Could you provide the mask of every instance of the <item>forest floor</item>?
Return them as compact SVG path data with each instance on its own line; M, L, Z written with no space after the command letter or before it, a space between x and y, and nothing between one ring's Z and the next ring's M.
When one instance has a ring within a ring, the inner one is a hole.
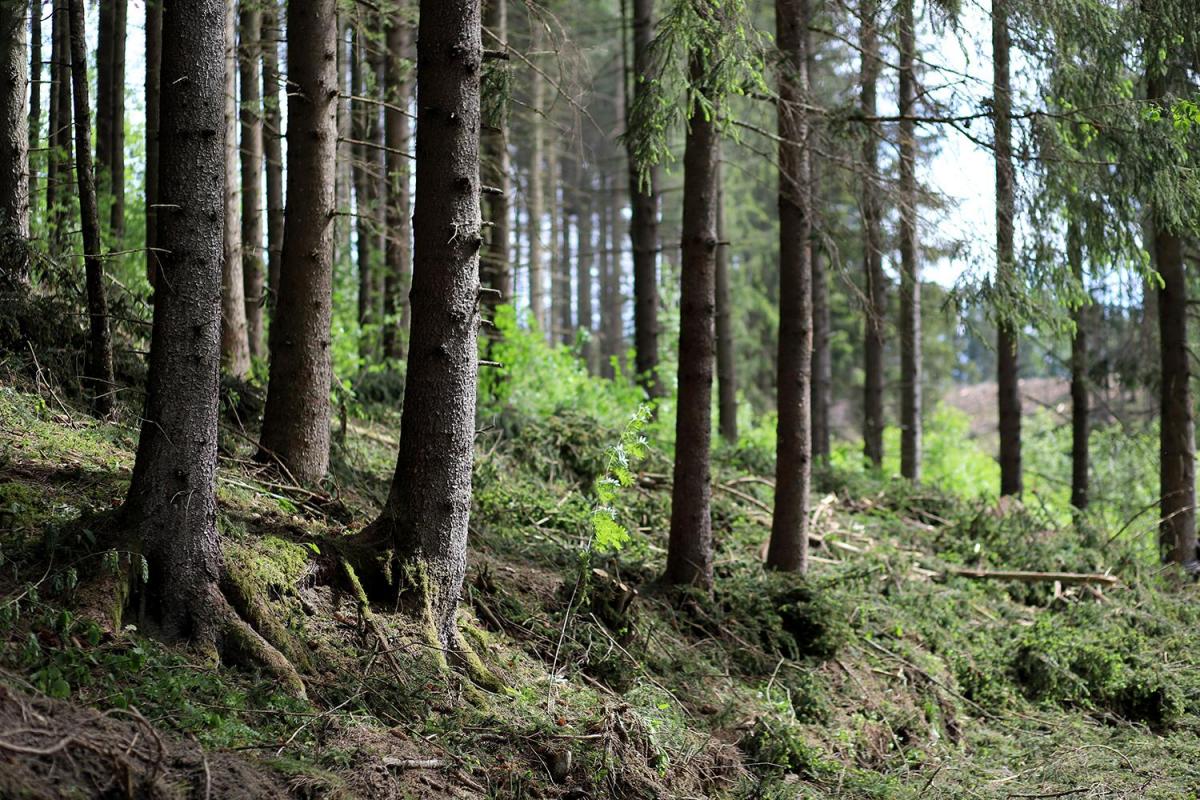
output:
M394 414L348 418L337 434L332 480L318 493L298 489L250 459L250 440L227 415L220 478L220 526L228 571L250 595L259 629L293 661L306 682L307 699L296 699L251 670L203 663L195 654L143 635L132 612L121 629L108 631L79 611L88 577L129 557L103 548L93 532L124 497L136 443L136 425L97 423L46 384L9 375L0 395L0 798L450 797L643 798L877 798L1198 797L1200 773L1200 595L1125 545L1125 532L1056 527L1032 509L968 501L872 476L821 473L815 500L812 575L806 580L764 573L758 558L769 529L771 455L749 445L717 448L714 480L716 595L671 596L658 586L669 518L670 464L653 449L612 505L633 536L617 553L589 555L597 478L604 474L623 429L574 411L533 419L508 408L491 417L478 438L469 568L459 623L505 688L494 693L440 668L421 631L384 607L365 617L349 588L315 568L343 538L370 521L386 491L396 449ZM964 567L1095 573L1114 580L1082 585L979 579L955 573Z

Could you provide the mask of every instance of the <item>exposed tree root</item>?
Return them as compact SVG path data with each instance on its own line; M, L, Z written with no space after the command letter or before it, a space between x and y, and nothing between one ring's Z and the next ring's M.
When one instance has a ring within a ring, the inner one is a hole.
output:
M294 665L277 649L236 613L233 607L225 601L224 608L219 610L222 622L220 651L226 662L249 667L259 667L276 679L287 693L301 699L307 699L305 685Z

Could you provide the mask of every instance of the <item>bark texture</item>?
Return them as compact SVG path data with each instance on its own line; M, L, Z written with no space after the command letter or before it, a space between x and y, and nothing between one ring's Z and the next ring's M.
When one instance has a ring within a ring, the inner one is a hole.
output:
M482 63L480 0L421 0L417 46L417 91L418 95L414 262L412 296L412 333L397 465L385 508L374 526L393 542L404 578L420 597L422 613L444 647L456 647L455 613L465 571L475 420L480 249L482 245L479 186L480 75Z
M481 261L483 285L499 291L500 295L490 294L484 299L492 306L502 303L512 303L512 271L509 252L511 238L509 220L509 181L510 163L507 125L503 103L494 103L499 107L482 135L484 145L481 168L483 184L493 189L486 194L487 219L490 223L487 246ZM507 0L486 0L483 25L492 35L490 46L505 51L508 33Z
M776 37L783 57L780 65L778 117L780 175L778 200L780 223L779 278L780 325L778 342L776 495L766 562L768 568L804 573L808 567L809 488L811 473L811 386L812 311L810 250L808 244L811 237L810 187L807 114L801 109L808 95L808 75L801 30L810 23L807 0L776 0Z
M96 118L96 155L95 162L98 196L108 203L110 240L114 249L119 249L124 233L124 101L127 0L105 0L99 3L96 66L97 83Z
M634 287L635 369L640 383L651 398L663 397L663 387L658 375L658 338L659 332L657 278L658 246L659 170L652 166L645 182L641 181L630 150L629 186L631 202L630 239L633 252ZM650 72L649 48L653 37L654 0L632 0L633 79L632 100L636 103L638 96L647 90L638 78Z
M884 417L883 402L884 368L883 364L884 332L887 305L885 277L882 264L882 212L880 198L882 190L878 170L878 144L882 137L882 131L877 121L866 124L863 148L863 178L860 204L863 224L864 274L865 279L863 428L864 456L875 467L882 466ZM878 0L862 0L859 36L861 60L861 109L865 118L872 119L877 115L877 86L881 63L877 28L879 11Z
M412 89L412 80L409 62L413 30L400 6L388 19L385 71L389 106L385 110L385 130L386 162L388 178L386 204L386 267L383 292L384 319L383 340L384 353L387 358L398 359L404 356L403 346L409 324L409 287L412 271L412 230L410 184L410 161L407 157L411 128L408 110Z
M1089 473L1089 443L1090 421L1088 367L1088 337L1087 302L1083 301L1072 310L1072 320L1074 324L1071 352L1072 448L1071 505L1081 511L1088 507ZM1072 221L1068 227L1067 237L1068 259L1073 277L1086 292L1084 281L1082 240L1078 222Z
M88 350L84 369L84 384L93 412L98 416L105 417L113 413L116 385L114 377L112 344L102 257L102 246L97 197L90 145L90 112L89 108L84 0L70 0L70 42L74 107L77 186L79 197L83 238L89 324Z
M288 113L289 129L287 207L277 306L270 332L270 372L261 441L263 455L276 457L299 481L313 483L322 479L327 471L330 445L329 404L332 376L330 341L335 168L337 137L337 25L335 0L316 0L288 5L287 32L289 72Z
M545 333L550 328L545 310L546 296L543 231L545 212L545 200L543 163L545 156L545 137L542 111L545 104L545 80L540 71L532 71L531 101L534 111L531 121L531 149L530 153L528 206L529 222L529 286L531 314L539 329ZM534 23L531 28L531 49L535 54L542 48L544 35L542 26Z
M145 23L145 107L146 111L145 132L146 141L145 190L146 240L146 278L153 287L158 259L157 220L159 212L160 131L163 0L147 0Z
M247 327L242 259L243 248L241 235L238 131L236 19L236 3L230 2L226 5L224 75L225 79L224 162L225 166L224 247L222 306L222 364L232 377L243 380L250 372L250 355Z
M49 248L51 256L60 256L67 250L69 241L71 197L73 193L71 169L73 154L70 25L69 0L55 0L52 27L53 51L51 62L50 164L47 191L47 208L50 221Z
M718 184L718 140L713 121L700 112L690 118L684 153L684 189L682 233L679 357L676 426L676 449L673 474L671 520L665 582L674 585L693 585L711 591L713 578L713 549L711 512L711 409L715 354L715 275L718 244L717 229ZM702 56L692 53L691 76L694 85L703 82Z
M1002 294L1015 281L1014 238L1014 177L1012 157L1010 70L1009 61L1008 0L993 0L992 14L994 135L995 141L997 244L997 282ZM1001 495L1020 496L1023 485L1021 455L1021 404L1019 394L1019 368L1017 331L1008 311L1002 308L997 329L997 371L999 427L999 457L1001 472Z
M816 154L810 154L811 209L814 229L809 248L811 262L813 321L812 388L811 394L812 412L812 451L814 459L828 459L830 453L831 431L830 410L833 404L833 386L831 340L831 322L829 280L826 256L818 229L821 223L823 203L819 189L821 184ZM810 130L810 136L818 137L816 133ZM812 60L810 56L809 63L811 76Z
M898 9L900 65L899 81L900 197L901 318L900 333L901 357L901 475L917 483L921 477L922 445L922 383L923 377L921 343L921 288L917 225L916 145L915 121L917 91L915 69L916 54L913 9L913 0L902 0Z
M376 218L378 204L376 176L372 174L378 150L372 146L378 126L378 106L363 100L352 100L352 136L356 141L353 147L352 177L355 199L355 238L358 275L358 321L360 326L359 353L365 360L371 357L372 339L370 327L374 321L373 317L375 266L379 224ZM351 65L351 94L357 98L367 97L369 90L367 76L370 72L365 31L359 26L354 29L352 36Z
M263 194L262 187L264 148L261 84L262 11L256 0L250 0L241 4L239 19L240 122L241 136L240 152L242 197L241 218L242 264L245 311L249 352L252 357L263 358L266 354L264 336Z
M42 115L42 89L43 83L42 18L44 13L43 0L30 0L30 37L28 74L30 83L30 91L28 115L28 149L27 153L28 191L29 204L32 208L36 204L39 159L37 155L40 147L40 127Z
M722 186L720 161L718 156L718 188L716 232L718 243L715 271L715 298L716 316L715 320L718 382L719 387L718 404L719 430L723 439L730 443L736 443L738 436L737 409L737 391L733 323L733 313L729 281L729 256L730 244L727 240L727 231L725 223L724 194Z
M146 587L148 614L166 636L214 644L218 628L214 608L221 562L216 523L216 484L223 236L220 224L224 200L224 111L223 47L224 4L218 0L168 2L163 20L162 80L174 89L163 94L160 122L162 139L160 184L165 209L158 215L159 239L172 245L159 254L146 402L133 475L123 514L149 563L150 580Z
M282 81L279 70L279 41L281 37L278 0L263 0L262 41L263 148L266 176L267 238L267 307L274 310L278 290L279 268L282 251L285 213L282 144L283 134L280 99Z
M0 295L25 292L29 282L28 240L29 236L29 123L25 103L26 81L26 21L27 3L22 0L0 0L0 129L3 133L0 139Z

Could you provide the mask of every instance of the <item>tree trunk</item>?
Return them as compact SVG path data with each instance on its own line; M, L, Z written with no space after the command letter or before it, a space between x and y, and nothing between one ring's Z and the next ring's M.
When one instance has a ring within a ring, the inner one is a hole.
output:
M578 179L578 169L568 173L568 160L572 159L572 154L564 153L560 156L561 196L559 267L554 277L555 294L553 308L556 316L560 342L569 346L575 342L575 332L572 313L571 282L573 259L571 233L571 218L574 211L574 193L571 188Z
M809 155L807 115L801 108L808 99L808 75L801 30L810 23L808 0L776 0L776 36L783 58L780 64L778 118L780 175L778 200L780 225L779 274L780 323L778 340L776 497L766 563L768 568L805 573L808 559L809 488L811 473L811 391L812 305L810 251L811 229Z
M1002 295L1016 281L1013 236L1014 214L1014 183L1011 134L1011 100L1009 66L1008 0L993 0L992 29L994 81L994 125L996 181L997 249L997 283ZM997 328L997 356L1001 494L1019 496L1022 491L1021 440L1021 404L1019 394L1019 373L1017 332L1011 318L1011 311L1001 308Z
M145 107L146 111L145 130L146 163L145 168L146 269L146 277L152 287L155 283L156 266L159 260L157 236L160 197L159 186L160 161L161 73L162 46L163 0L147 0L145 23Z
M1089 472L1089 392L1088 379L1087 300L1082 300L1072 311L1073 330L1071 356L1072 441L1071 505L1080 512L1088 507ZM1085 278L1083 268L1082 238L1078 222L1071 220L1068 225L1067 238L1068 258L1074 279L1086 295Z
M684 188L681 251L680 327L676 430L670 531L665 583L677 585L694 585L711 591L713 579L713 546L710 508L711 490L711 407L715 352L715 276L718 244L717 227L718 185L718 138L713 118L698 110L689 121L684 157ZM694 86L703 80L702 55L692 52L690 71Z
M334 225L335 230L333 263L341 266L344 257L348 257L351 239L351 220L352 170L353 148L350 142L352 131L352 113L348 80L350 53L349 35L351 28L347 14L348 8L338 11L336 59L337 100L336 107L337 140L335 166L335 203L336 215ZM291 56L289 51L289 66Z
M481 36L480 0L421 0L419 22L417 91L418 95L414 265L412 295L412 333L397 464L387 503L374 528L392 541L401 567L392 574L407 576L408 589L418 589L416 605L444 647L455 648L459 642L454 618L465 570L475 424L480 230L479 159Z
M901 474L915 483L920 481L922 456L922 405L921 288L917 233L916 141L914 116L916 112L915 40L913 10L913 0L902 0L899 10L900 46L899 96L900 189L901 323L900 330L901 362Z
M584 166L578 170L577 191L577 247L575 277L576 299L578 326L582 334L581 357L590 374L596 374L596 358L597 350L594 342L592 313L593 285L592 267L595 248L593 241L593 221L591 205L591 186L589 172Z
M261 441L263 455L277 458L299 482L314 483L322 479L327 471L330 445L329 404L332 377L331 348L332 260L337 134L337 49L339 45L335 0L314 0L288 6L287 31L289 76L288 111L289 128L287 206L277 311L270 330L270 372Z
M264 147L260 65L262 41L262 10L255 2L248 2L241 5L239 22L240 32L239 63L241 100L240 104L242 205L241 212L242 265L247 336L250 355L257 358L265 357L263 310L264 302L263 235L263 207L262 186Z
M560 311L561 277L560 270L565 256L561 249L560 232L564 219L559 201L559 189L561 185L558 141L552 138L546 144L546 180L550 191L548 208L550 256L549 261L549 294L545 310L547 321L545 332L547 341L552 344L558 341L561 336L559 317Z
M657 168L651 167L646 181L642 182L634 163L634 156L631 149L627 155L630 164L629 185L631 201L630 239L633 252L634 286L635 368L640 383L651 398L663 397L664 391L658 375L658 294L657 290L659 173ZM632 36L633 42L633 86L631 102L636 103L640 94L647 90L638 78L650 73L649 47L653 36L653 0L633 0Z
M408 293L412 268L412 228L409 178L410 162L404 154L408 150L411 128L408 112L412 87L411 71L406 61L411 48L412 32L403 7L398 7L387 20L387 50L385 68L389 107L385 109L385 136L387 173L386 224L387 235L384 289L384 314L383 343L385 357L396 360L404 357L403 347L409 323L409 308Z
M864 238L865 314L863 421L864 456L876 469L882 465L884 420L883 401L884 368L883 364L884 326L887 311L886 282L882 264L881 204L880 199L882 189L878 171L878 143L883 136L878 122L867 122L863 143L863 160L864 166L861 205ZM877 26L879 7L878 0L862 0L860 27L861 77L861 107L864 117L870 119L876 116L877 83L881 65Z
M154 295L153 331L145 407L133 475L122 517L137 535L151 572L146 588L147 611L167 638L179 638L214 647L218 634L213 608L221 562L216 520L219 348L223 245L222 229L212 223L221 217L224 200L224 92L222 71L224 4L215 0L190 0L186 3L171 3L163 19L162 81L173 89L162 95L160 185L164 211L158 215L159 240L172 243L155 260L160 281Z
M125 91L126 69L127 0L114 0L115 5L113 42L114 46L112 70L113 84L112 136L110 162L110 188L112 199L110 214L111 245L115 250L122 251L125 234L125 159L124 155L125 141Z
M1172 561L1194 569L1197 557L1195 470L1195 426L1190 381L1190 356L1187 326L1188 292L1182 238L1163 221L1163 213L1151 207L1155 267L1161 280L1157 295L1160 344L1161 395L1160 400L1160 553L1164 562ZM1148 80L1148 100L1164 108L1168 106L1167 97L1172 76L1162 74L1155 64Z
M71 54L70 41L69 0L55 0L55 11L52 25L53 55L51 63L51 78L52 88L50 142L51 151L50 172L47 189L47 208L50 221L50 253L52 257L59 257L68 250L70 240L71 168L73 157L72 124Z
M734 343L732 300L729 283L729 245L725 221L724 196L720 156L718 152L717 181L718 188L717 205L717 233L718 245L715 269L715 286L717 370L719 386L719 432L728 443L736 443L738 438L737 407L737 392Z
M39 159L37 155L40 148L40 135L43 57L42 52L42 28L43 0L30 0L30 49L28 74L30 83L29 111L27 124L28 130L27 170L28 178L28 201L32 209L36 202Z
M263 149L266 173L267 239L267 306L273 312L276 304L284 226L284 197L282 141L283 133L279 95L281 84L278 54L281 35L278 0L263 0L262 14Z
M96 43L96 58L95 163L97 194L107 210L111 210L111 193L113 185L112 162L115 101L114 70L116 30L115 26L116 8L120 0L107 0L98 4Z
M377 231L374 216L378 199L375 195L376 181L370 170L375 159L375 150L370 145L374 138L378 117L378 106L359 100L352 100L352 136L356 141L352 148L352 176L355 199L355 238L358 275L358 291L359 353L365 363L370 359L372 348L370 327L373 322L374 249L377 244ZM369 69L365 32L357 25L352 32L350 64L351 68L351 96L364 98L369 92L366 76Z
M622 245L624 238L622 234L623 190L618 184L618 179L613 176L607 200L609 204L607 245L609 252L609 273L610 289L605 309L606 351L605 361L609 364L618 363L625 370L624 310ZM618 105L618 113L622 109Z
M89 108L84 0L70 0L70 37L75 128L76 170L83 237L89 323L89 340L84 376L85 390L89 393L92 410L98 417L107 417L114 409L116 385L114 377L112 346L101 252L102 246L95 182L90 149L90 112Z
M224 233L225 240L222 303L223 324L222 331L222 357L225 368L232 377L242 379L248 376L250 368L250 355L247 326L242 256L243 246L241 234L238 129L236 18L236 3L227 3L225 30L226 54L224 63L226 108L225 129L225 184Z
M484 149L481 170L483 184L500 191L487 194L487 220L491 223L487 247L482 257L482 284L499 292L498 296L490 293L483 298L492 307L500 303L512 303L512 271L509 254L510 240L509 213L509 162L507 124L505 118L504 102L490 104L499 108L494 118L483 121L487 128L482 136ZM506 0L486 0L483 25L495 38L491 41L497 49L505 50L506 45L496 43L496 39L506 44L508 33Z
M529 281L530 303L533 320L545 336L551 326L546 314L546 288L543 239L543 227L545 212L543 160L545 156L545 141L543 117L545 101L545 81L540 71L533 71L531 92L533 105L529 178ZM543 29L535 20L532 24L531 47L534 54L539 52L543 43Z
M28 146L29 142L28 118L25 103L26 81L26 35L25 20L28 4L23 0L0 0L0 121L4 137L0 144L0 275L0 296L19 296L24 294L29 284L28 242L30 230Z
M818 155L812 151L809 156L810 187L809 196L812 234L809 244L809 256L811 265L813 330L811 408L812 452L814 460L828 461L830 453L831 430L830 415L833 383L832 372L830 304L829 297L829 278L827 274L825 254L820 233L824 201L822 194ZM810 84L816 71L816 48L812 47L809 28L805 25L800 32ZM816 141L820 141L820 134L815 128L816 121L811 114L807 121L810 136Z

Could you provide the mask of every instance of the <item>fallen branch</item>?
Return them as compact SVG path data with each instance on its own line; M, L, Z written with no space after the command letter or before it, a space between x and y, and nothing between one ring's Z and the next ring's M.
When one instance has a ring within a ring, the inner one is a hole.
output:
M404 759L387 756L382 759L384 766L400 769L439 769L445 764L444 760L439 758L417 759Z
M944 571L948 574L977 579L1011 580L1029 583L1044 582L1059 582L1065 584L1080 584L1085 585L1098 583L1110 586L1118 583L1119 579L1114 575L1061 572L1041 572L1006 570L990 570L950 567Z

